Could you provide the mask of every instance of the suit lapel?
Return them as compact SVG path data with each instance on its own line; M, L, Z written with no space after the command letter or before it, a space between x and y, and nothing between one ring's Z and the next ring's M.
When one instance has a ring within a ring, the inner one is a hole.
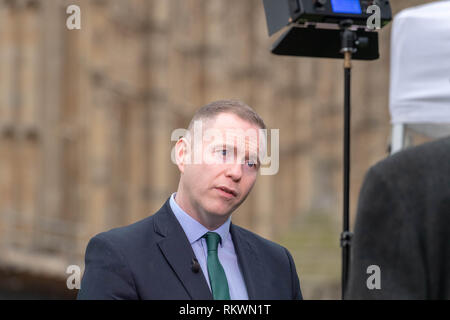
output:
M195 255L189 242L181 226L174 215L172 211L168 200L157 214L155 214L155 232L159 233L163 238L158 243L159 248L186 290L192 299L201 300L208 300L212 299L212 295L210 291L201 269L198 273L194 273L191 269L191 263Z
M243 236L240 228L231 224L230 231L240 267L242 272L247 289L249 299L254 300L260 300L264 299L266 289L264 273L264 270L255 247L247 238Z

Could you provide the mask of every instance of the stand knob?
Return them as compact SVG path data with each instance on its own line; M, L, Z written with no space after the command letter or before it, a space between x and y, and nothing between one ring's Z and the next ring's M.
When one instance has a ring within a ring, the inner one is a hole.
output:
M320 8L320 9L324 7L327 1L328 0L316 0L314 1L314 5L316 8Z

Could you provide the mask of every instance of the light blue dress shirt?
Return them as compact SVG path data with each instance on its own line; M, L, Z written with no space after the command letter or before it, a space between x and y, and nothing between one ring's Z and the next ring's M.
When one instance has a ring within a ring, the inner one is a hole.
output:
M218 252L219 259L224 269L227 278L230 295L231 300L248 300L248 295L245 283L241 271L239 267L236 253L230 232L231 216L223 225L212 231L220 234L222 241L219 245ZM175 198L176 193L173 193L170 198L170 204L171 208L184 231L190 243L211 291L207 267L207 249L206 240L202 238L204 234L210 231L204 226L189 215L176 203Z

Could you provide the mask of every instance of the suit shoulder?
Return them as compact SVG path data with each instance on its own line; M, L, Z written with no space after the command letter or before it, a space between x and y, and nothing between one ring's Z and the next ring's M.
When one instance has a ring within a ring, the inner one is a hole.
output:
M280 253L284 253L288 251L286 248L279 244L265 238L255 233L237 225L233 224L233 228L235 229L235 232L239 232L241 236L259 248L266 250L268 250Z
M409 173L413 174L417 168L424 167L441 166L450 166L450 137L446 137L405 149L390 156L378 162L378 163L371 167L371 171L380 173L383 172L401 172L402 174Z
M148 240L152 238L153 230L153 223L154 215L153 215L128 225L111 229L97 234L91 239L102 239L107 242L115 246L125 246L128 244L135 244L146 239Z
M114 228L98 234L91 239L103 240L111 245L120 248L125 253L134 251L138 248L149 248L160 239L161 229L156 228L157 224L156 222L159 218L160 224L164 224L171 223L170 218L169 220L171 210L168 199L162 206L160 209L153 214L145 218L131 224L125 226Z
M447 137L422 144L417 146L411 147L396 153L380 161L371 167L366 173L365 180L374 183L381 183L387 185L395 185L395 188L408 189L409 181L428 181L441 179L442 173L450 171L450 137Z

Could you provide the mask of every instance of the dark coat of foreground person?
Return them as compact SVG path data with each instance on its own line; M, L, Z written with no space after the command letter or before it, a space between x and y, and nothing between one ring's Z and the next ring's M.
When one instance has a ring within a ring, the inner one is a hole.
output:
M450 299L450 136L399 152L378 163L368 171L360 194L355 225L349 281L346 299ZM373 284L373 271L367 272L367 268L372 265L379 266L380 277L379 288L369 289L368 282Z

